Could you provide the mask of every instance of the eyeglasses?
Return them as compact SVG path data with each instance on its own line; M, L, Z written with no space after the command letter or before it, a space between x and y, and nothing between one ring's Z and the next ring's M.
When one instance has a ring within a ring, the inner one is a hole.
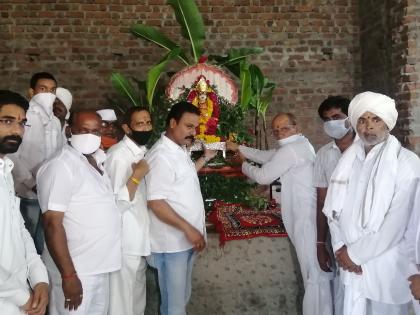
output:
M0 119L0 124L1 124L8 127L12 127L17 125L21 128L30 127L30 125L28 125L26 121L19 121L11 119Z
M290 131L291 129L296 127L296 125L287 125L287 126L280 128L277 129L277 128L272 129L272 133L277 132L282 132L282 133Z

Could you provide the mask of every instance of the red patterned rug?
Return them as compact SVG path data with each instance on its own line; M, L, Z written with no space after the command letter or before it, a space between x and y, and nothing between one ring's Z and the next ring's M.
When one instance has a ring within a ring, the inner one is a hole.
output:
M220 238L220 245L223 246L226 241L252 238L260 236L275 237L286 237L287 235L281 217L280 209L276 208L262 211L257 211L244 207L239 204L226 203L222 201L215 201L213 209L208 218L215 226L217 232L219 232Z

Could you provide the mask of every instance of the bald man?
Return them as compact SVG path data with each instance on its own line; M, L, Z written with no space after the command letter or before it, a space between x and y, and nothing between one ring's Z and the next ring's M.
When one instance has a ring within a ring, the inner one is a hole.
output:
M307 139L300 133L295 116L289 113L279 113L272 121L272 132L278 143L278 148L274 150L264 151L246 147L232 142L227 142L227 149L238 152L242 158L246 158L262 165L261 167L254 166L247 162L242 162L242 172L257 183L267 185L279 178L282 185L281 198L282 217L288 234L293 245L294 245L299 262L305 289L305 293L303 301L303 315L327 315L333 313L330 283L331 274L321 270L317 261L316 246L316 191L312 184L313 168L315 157L314 149Z
M333 248L340 271L340 278L344 285L344 315L394 315L407 314L411 296L407 279L409 264L406 246L403 237L412 210L420 176L419 159L414 153L402 147L400 143L390 132L395 126L398 115L394 100L382 94L370 92L365 92L355 96L349 106L348 114L352 126L360 137L344 153L331 177L323 212L328 218Z
M107 174L96 161L92 154L99 149L101 138L101 118L95 111L81 111L73 113L69 120L71 132L70 144L66 144L57 155L41 167L37 175L38 196L43 214L46 244L48 250L44 250L43 256L51 281L49 315L73 314L106 315L108 311L109 295L109 273L121 269L121 220L112 189L111 181Z

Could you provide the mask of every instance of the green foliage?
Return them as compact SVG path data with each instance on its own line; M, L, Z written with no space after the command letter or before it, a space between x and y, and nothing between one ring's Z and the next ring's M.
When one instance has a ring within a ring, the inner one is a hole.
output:
M140 37L154 43L170 52L176 49L180 49L178 44L174 42L168 38L160 31L153 27L141 24L134 24L130 29L132 33L138 37ZM177 56L181 61L187 65L191 64L190 63L184 51L180 50L179 54Z
M208 59L216 61L216 63L220 66L226 66L233 65L237 64L243 60L244 60L248 59L246 58L253 55L263 53L264 49L260 47L249 47L245 48L232 48L228 50L227 55L223 56L219 55L210 55Z
M206 208L211 207L211 200L215 199L233 203L239 203L245 206L258 210L266 209L268 202L267 198L257 196L252 192L256 185L249 183L243 177L228 177L215 173L210 173L212 174L200 175L199 177L203 198L206 204Z
M220 105L220 112L219 123L217 131L217 135L222 137L228 138L230 134L236 134L236 138L235 140L241 143L250 142L250 135L248 131L247 127L245 123L245 114L240 106L231 106L222 101L219 105Z
M174 10L176 19L181 26L181 32L182 36L190 41L192 53L196 64L203 53L203 46L205 38L205 29L203 21L200 13L194 0L168 0L168 4L171 5Z
M125 78L122 74L118 73L112 73L111 78L111 82L113 86L118 92L120 95L126 98L131 102L133 106L140 106L139 99L139 98L129 80Z
M147 97L149 105L152 106L153 104L153 99L155 92L156 87L159 80L168 62L172 60L178 56L180 52L181 51L179 47L178 47L168 53L158 64L149 69L148 73L147 74L146 85Z

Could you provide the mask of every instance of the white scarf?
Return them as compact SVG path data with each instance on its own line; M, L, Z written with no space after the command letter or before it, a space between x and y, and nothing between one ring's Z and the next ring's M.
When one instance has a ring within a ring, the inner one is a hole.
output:
M379 229L385 216L389 209L394 193L396 182L398 162L398 156L402 146L394 136L390 135L376 154L374 163L370 174L367 188L365 192L365 196L357 217L357 221L361 228L366 231L375 232ZM349 183L353 168L354 163L356 159L358 150L363 149L363 144L362 140L356 140L345 152L340 160L331 177L330 185L329 185L323 212L331 221L338 220L343 209L347 198Z

